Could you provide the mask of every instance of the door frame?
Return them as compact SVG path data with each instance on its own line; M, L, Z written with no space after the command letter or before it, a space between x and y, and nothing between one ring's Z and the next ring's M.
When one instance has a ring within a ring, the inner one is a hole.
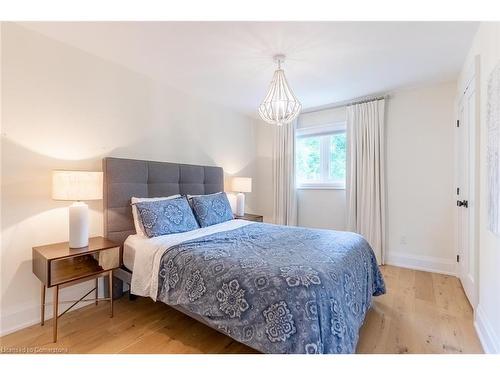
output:
M470 147L468 156L469 174L469 195L468 199L470 203L469 208L469 246L472 246L469 252L473 258L473 264L472 275L474 280L472 296L467 296L472 307L475 311L479 301L479 193L480 149L479 145L480 139L480 70L479 72L480 63L478 54L473 60L463 77L460 83L455 110L456 120L460 119L460 110L462 101L469 86L473 84L474 90L474 124L469 124L468 139L468 143ZM454 184L457 185L458 175L458 134L455 130L455 151ZM458 246L457 217L454 209L455 232L454 237L455 248L458 256L459 252ZM461 278L460 266L458 262L456 264L456 273L458 278ZM453 196L454 202L458 199L456 192L458 186L454 186Z

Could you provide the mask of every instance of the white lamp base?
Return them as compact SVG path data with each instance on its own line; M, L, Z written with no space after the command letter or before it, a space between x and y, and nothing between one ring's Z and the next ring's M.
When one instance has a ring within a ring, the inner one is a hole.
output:
M88 246L89 234L89 220L88 205L83 202L74 202L69 208L69 248L79 248Z
M245 206L245 197L244 193L238 193L236 197L237 197L236 208L236 216L244 216Z

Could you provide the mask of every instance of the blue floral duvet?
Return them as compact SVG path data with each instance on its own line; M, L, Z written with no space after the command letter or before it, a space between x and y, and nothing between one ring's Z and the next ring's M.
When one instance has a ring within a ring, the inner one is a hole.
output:
M385 286L372 249L362 237L353 233L254 223L232 230L220 232L184 242L166 249L161 259L158 289L158 299L170 305L179 305L202 318L207 324L224 332L236 340L265 353L355 353L359 330L371 305L372 297L385 293Z

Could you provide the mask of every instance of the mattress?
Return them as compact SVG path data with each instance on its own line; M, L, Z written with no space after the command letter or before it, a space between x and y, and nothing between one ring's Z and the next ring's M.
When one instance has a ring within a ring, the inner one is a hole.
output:
M129 270L133 272L134 262L135 258L135 254L139 245L139 243L133 238L138 236L136 235L132 235L134 236L129 236L129 238L125 241L123 249L123 265Z

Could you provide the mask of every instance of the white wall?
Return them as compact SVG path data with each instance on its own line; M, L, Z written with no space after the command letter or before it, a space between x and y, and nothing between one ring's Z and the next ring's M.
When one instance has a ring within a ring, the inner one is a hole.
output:
M455 273L455 252L453 248L453 140L455 83L445 83L430 86L407 89L391 92L386 109L387 219L387 238L386 263L391 264L446 273ZM342 230L346 230L346 197L345 190L305 190L298 190L298 207L299 225L311 227ZM298 127L314 126L345 119L345 107L332 110L324 110L300 115Z
M253 185L256 189L255 194L258 198L256 210L252 213L263 215L265 222L273 223L273 171L273 153L274 127L271 125L259 120L255 120L257 147L256 174L259 184Z
M227 173L253 177L256 192L247 195L247 212L257 212L256 203L260 176L256 175L256 134L254 121L244 116L200 100L153 81L147 77L11 23L3 23L1 31L2 51L2 67L1 210L1 334L38 322L39 316L39 283L31 269L31 246L68 240L67 203L51 201L51 169L78 169L101 170L101 158L108 155L123 157L222 166ZM90 202L91 216L91 235L102 235L102 202ZM75 287L64 291L63 299L77 294L87 288Z
M491 353L500 353L500 237L495 235L487 229L487 168L486 158L487 134L487 86L488 78L495 65L500 63L500 23L496 22L481 23L463 67L457 87L457 98L468 70L477 55L480 59L480 94L479 98L480 102L479 113L480 118L479 163L479 252L479 303L475 313L476 327L485 351Z
M453 246L453 215L454 201L453 195L454 167L453 150L455 117L454 112L455 83L441 84L392 92L386 106L386 133L387 229L386 263L445 273L455 273L455 252Z

